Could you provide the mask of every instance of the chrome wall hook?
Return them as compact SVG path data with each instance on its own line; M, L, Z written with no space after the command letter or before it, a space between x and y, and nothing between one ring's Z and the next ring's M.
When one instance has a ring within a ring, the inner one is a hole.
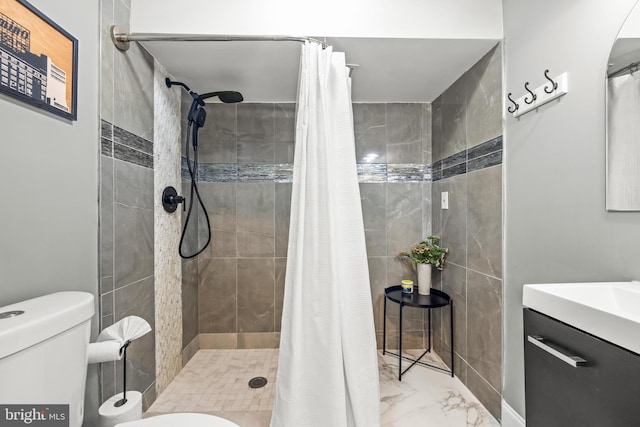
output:
M513 107L509 106L507 109L509 113L515 113L519 108L519 104L512 99L512 93L508 93L508 100L514 105Z
M527 99L525 96L524 101L525 103L530 105L531 104L537 99L537 95L529 89L528 84L529 86L529 82L525 82L524 86L527 91L530 95L531 93L531 99Z
M550 88L546 86L545 87L544 89L545 93L550 94L554 92L558 87L558 83L556 82L548 76L549 71L547 68L544 73L545 78L551 83L551 88Z

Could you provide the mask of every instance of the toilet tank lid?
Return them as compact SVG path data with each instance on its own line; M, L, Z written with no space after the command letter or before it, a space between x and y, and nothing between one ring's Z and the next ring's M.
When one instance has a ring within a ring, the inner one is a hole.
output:
M92 294L85 292L58 292L2 307L0 307L0 359L27 348L72 328L91 318L94 313L94 298ZM24 314L6 317L2 313L19 312L24 311Z

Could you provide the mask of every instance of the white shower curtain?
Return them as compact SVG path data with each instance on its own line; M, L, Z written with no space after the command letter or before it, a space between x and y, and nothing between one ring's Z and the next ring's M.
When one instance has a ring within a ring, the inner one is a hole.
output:
M640 72L632 74L625 74L608 80L608 86L609 94L608 98L607 155L607 208L615 210L637 210L640 203Z
M296 122L296 135L289 243L276 393L271 427L378 427L380 423L377 355L363 222L357 176L350 85L344 53L333 52L331 47L324 49L316 43L306 43L302 49Z

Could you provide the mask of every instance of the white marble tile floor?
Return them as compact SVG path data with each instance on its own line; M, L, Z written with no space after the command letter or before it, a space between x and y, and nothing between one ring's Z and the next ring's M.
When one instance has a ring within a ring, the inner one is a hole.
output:
M273 405L273 396L278 357L278 349L257 349L253 350L200 350L148 410L145 416L177 412L198 412L216 415L229 419L242 427L268 427ZM492 427L500 425L458 379L447 374L421 366L415 366L404 375L401 382L397 380L397 357L379 353L381 404L381 427ZM252 389L248 386L249 379L258 376L267 377L268 383L264 388ZM428 363L442 364L436 355L428 354Z

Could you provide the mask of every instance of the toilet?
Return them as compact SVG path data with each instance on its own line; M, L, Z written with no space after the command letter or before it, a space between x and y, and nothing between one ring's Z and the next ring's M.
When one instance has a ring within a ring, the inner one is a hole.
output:
M87 350L90 337L90 326L94 311L94 296L85 292L58 292L0 308L0 377L3 385L0 389L0 405L18 405L15 413L36 413L40 416L59 416L56 405L69 405L69 427L81 427L84 416L84 399L87 368ZM201 427L239 427L232 422L212 415L193 413L173 413L117 424L117 427L163 427L178 426Z

